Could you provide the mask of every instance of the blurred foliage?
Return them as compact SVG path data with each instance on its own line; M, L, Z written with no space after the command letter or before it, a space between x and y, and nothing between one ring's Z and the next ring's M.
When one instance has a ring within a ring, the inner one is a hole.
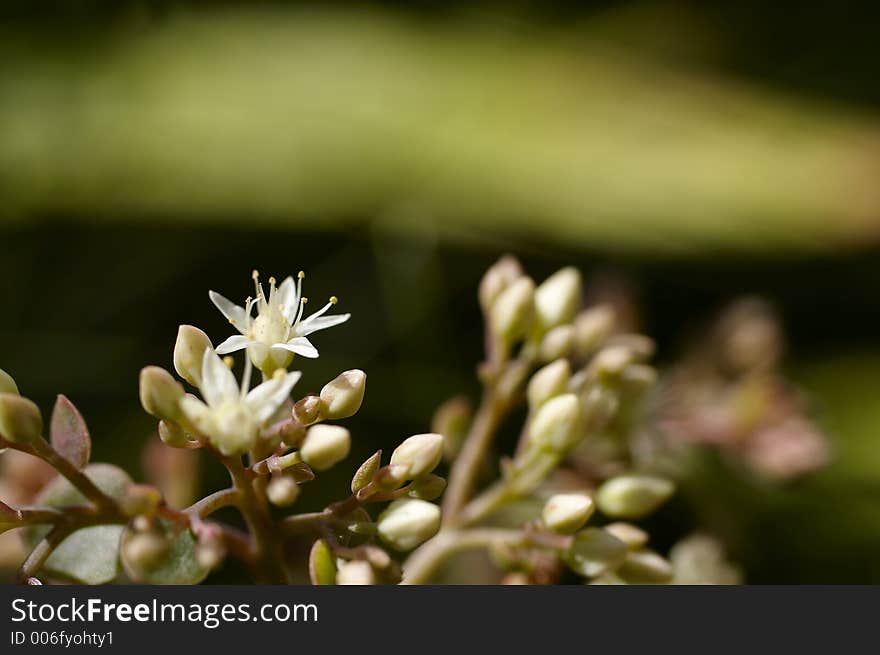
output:
M874 28L880 13L873 3L801 3L796 10L760 2L418 3L357 4L57 1L48 3L8 2L0 10L0 362L45 409L63 391L81 408L92 430L96 461L114 461L140 479L140 450L154 423L137 408L137 369L148 363L168 366L178 323L197 323L218 341L227 328L206 297L208 287L242 299L251 267L276 276L307 269L310 296L338 295L352 322L315 338L323 356L306 364L298 391L314 391L343 368L362 367L370 375L364 409L352 422L354 464L400 435L426 430L434 406L457 392L471 392L482 340L474 289L484 268L505 250L515 251L539 278L563 263L632 286L646 331L659 339L661 365L673 361L688 338L728 300L744 293L762 294L778 306L791 336L787 363L793 378L810 392L836 452L831 467L790 487L769 487L707 457L670 518L686 525L697 511L734 545L752 582L880 582L880 309L876 235L880 226L880 97ZM347 482L344 465L327 477L326 490ZM303 495L303 507L323 505L322 487ZM207 489L224 473L207 467Z

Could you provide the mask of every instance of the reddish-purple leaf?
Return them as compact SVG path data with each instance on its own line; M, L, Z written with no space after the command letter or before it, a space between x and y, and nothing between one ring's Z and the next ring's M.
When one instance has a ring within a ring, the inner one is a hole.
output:
M53 410L50 429L51 443L56 451L80 469L86 466L89 460L91 452L91 442L87 426L79 412L68 398L63 395L59 395Z

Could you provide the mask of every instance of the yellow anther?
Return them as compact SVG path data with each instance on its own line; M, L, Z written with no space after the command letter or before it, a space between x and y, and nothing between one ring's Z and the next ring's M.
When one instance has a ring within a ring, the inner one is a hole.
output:
M259 274L258 270L254 269L252 272L252 279L256 280L259 278Z
M229 319L229 323L233 325L235 324L235 320L233 319Z
M305 272L302 270L300 270L297 275L298 278L300 279L304 279L305 277Z
M229 369L233 368L234 364L234 358L228 355L223 358L223 362Z
M328 299L330 303L335 305L338 301L338 299L336 296L332 296Z
M300 302L304 305L305 304L308 302L308 298L306 297L302 297Z
M276 284L276 280L274 277L270 277L269 280L270 285L274 285Z

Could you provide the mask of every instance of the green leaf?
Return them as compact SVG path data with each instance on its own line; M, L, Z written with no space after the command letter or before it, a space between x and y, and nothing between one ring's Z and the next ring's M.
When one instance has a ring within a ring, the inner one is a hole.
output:
M317 540L313 545L310 552L309 561L309 573L313 585L331 585L335 584L336 578L336 568L334 558L330 549L323 540Z
M91 441L87 426L82 416L70 400L65 395L58 395L52 414L50 430L52 445L56 451L80 469L87 465L91 453Z
M86 584L100 584L111 582L119 573L118 549L123 527L118 525L103 525L81 529L67 537L48 558L43 568L46 572ZM83 472L100 489L112 497L120 499L132 481L126 472L112 465L99 463L87 466ZM35 504L59 509L86 503L86 498L64 478L59 476L49 482L36 499ZM23 539L28 547L32 548L51 530L46 525L23 530Z
M571 569L577 573L586 577L596 577L623 564L626 558L628 549L625 543L604 530L597 528L588 528L578 533L571 548L564 556L565 561Z
M169 534L170 542L166 551L147 567L137 565L125 557L125 547L122 548L123 555L122 560L126 573L133 579L139 582L157 585L192 585L200 583L209 574L209 569L200 565L196 556L197 539L189 529L183 529L174 534ZM171 531L174 527L164 521L159 521L160 529ZM124 543L134 532L127 527L122 537Z

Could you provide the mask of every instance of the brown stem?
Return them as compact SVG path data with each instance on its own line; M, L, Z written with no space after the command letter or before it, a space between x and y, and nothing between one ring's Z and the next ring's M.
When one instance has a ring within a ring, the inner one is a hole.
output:
M121 513L116 502L97 487L94 482L68 460L62 456L44 439L40 438L31 443L31 453L44 460L65 478L87 498L101 509L115 515Z
M194 515L201 519L222 508L237 504L240 495L238 490L234 488L227 488L213 493L200 500L183 510L186 513Z
M21 583L25 583L30 578L35 576L58 545L76 529L73 525L67 524L62 524L54 527L37 545L30 553L19 569L16 575L16 580Z

